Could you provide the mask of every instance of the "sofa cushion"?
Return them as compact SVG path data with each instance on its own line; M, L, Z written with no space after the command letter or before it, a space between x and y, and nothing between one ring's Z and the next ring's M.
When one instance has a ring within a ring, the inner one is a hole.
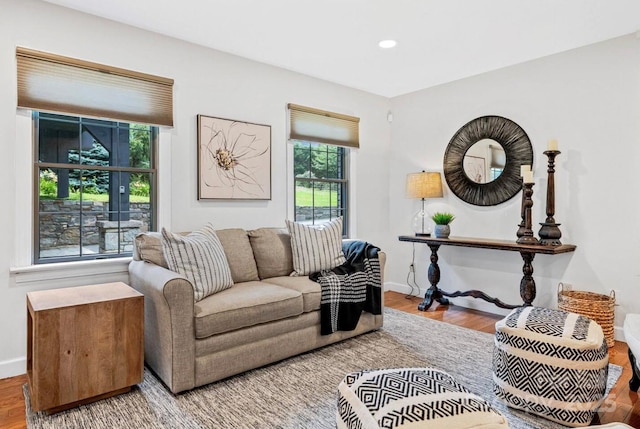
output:
M249 238L246 229L228 229L216 230L216 233L221 242L225 252L231 272L233 280L236 283L259 280L257 268Z
M316 225L306 225L286 220L287 227L291 236L291 242L294 270L290 275L306 275L326 269L331 269L345 263L346 261L342 248L342 217L327 223Z
M252 248L246 231L242 229L224 229L215 231L221 243L227 258L233 281L237 283L247 281L259 280L257 267L255 261ZM168 265L163 253L161 240L162 236L160 232L147 232L136 235L135 240L135 244L134 259L149 262L163 267L168 269ZM188 233L176 233L180 235L185 235Z
M309 312L319 310L321 302L321 288L319 283L311 280L307 277L299 276L280 276L266 279L262 281L295 290L303 294L304 312Z
M293 269L291 241L287 228L260 228L255 230L249 231L249 238L257 266L259 277L262 279L281 276L288 276L292 273Z
M182 275L190 281L194 289L194 298L196 302L208 296L219 292L232 286L233 282L230 269L221 243L211 225L207 225L201 230L195 231L185 236L171 233L162 228L162 247L169 269Z
M134 259L149 262L163 267L168 268L166 260L163 253L161 240L162 236L160 232L146 232L137 234L134 241Z
M196 338L204 338L217 334L272 321L299 315L303 313L303 299L301 293L292 289L261 282L252 281L236 284L232 287L214 295L210 296L195 304L195 322Z

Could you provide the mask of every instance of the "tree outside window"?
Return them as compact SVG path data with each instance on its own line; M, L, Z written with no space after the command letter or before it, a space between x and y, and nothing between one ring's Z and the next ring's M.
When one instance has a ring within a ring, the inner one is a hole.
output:
M302 141L294 141L295 221L313 224L326 222L341 216L347 218L347 190L348 186L346 166L347 148L333 145ZM346 235L346 227L348 223L345 218L343 235Z

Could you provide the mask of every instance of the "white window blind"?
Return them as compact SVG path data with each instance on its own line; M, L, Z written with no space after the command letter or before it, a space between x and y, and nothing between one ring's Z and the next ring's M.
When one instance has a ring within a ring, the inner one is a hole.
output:
M173 80L156 76L29 49L18 47L16 51L18 84L18 106L35 110L112 119L135 123L158 125L173 126Z
M288 104L288 108L290 112L290 132L289 139L307 141L355 148L359 148L359 118L298 105L294 104Z

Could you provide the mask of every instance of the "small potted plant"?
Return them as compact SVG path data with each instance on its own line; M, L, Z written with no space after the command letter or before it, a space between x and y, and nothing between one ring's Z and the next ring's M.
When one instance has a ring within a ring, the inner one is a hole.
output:
M436 238L448 238L450 234L450 228L449 224L456 218L453 214L445 212L437 212L432 215L432 219L436 225L435 226L434 233Z

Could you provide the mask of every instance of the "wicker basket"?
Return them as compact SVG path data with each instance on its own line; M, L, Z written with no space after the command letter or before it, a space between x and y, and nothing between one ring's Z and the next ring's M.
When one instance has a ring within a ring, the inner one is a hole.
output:
M564 290L564 285L559 282L558 289L558 308L562 310L583 315L597 322L602 328L608 347L610 348L614 347L614 318L615 292L612 290L609 296L585 291Z

